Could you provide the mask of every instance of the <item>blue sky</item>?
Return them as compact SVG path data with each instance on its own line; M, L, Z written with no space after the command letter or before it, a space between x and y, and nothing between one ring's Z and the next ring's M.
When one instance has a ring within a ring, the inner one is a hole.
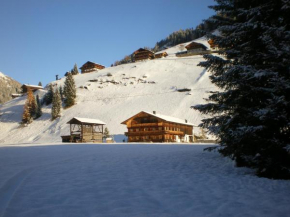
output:
M0 0L0 71L22 83L37 84L40 80L44 86L54 80L57 74L61 77L77 63L78 68L87 61L97 62L108 67L113 63L141 47L147 46L153 47L157 41L165 38L171 33L180 29L194 28L203 20L215 13L206 6L215 4L213 0L121 0Z

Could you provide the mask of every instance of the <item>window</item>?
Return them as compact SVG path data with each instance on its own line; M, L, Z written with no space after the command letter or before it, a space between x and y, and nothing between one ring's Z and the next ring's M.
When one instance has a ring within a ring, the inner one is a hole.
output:
M135 129L137 133L139 130L139 128L138 128Z

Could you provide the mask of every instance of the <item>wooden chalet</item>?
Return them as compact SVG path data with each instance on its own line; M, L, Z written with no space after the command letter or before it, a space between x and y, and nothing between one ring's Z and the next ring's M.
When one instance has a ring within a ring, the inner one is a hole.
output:
M105 68L105 66L89 61L87 62L82 66L80 67L81 71L82 74L87 73L89 73L95 71L100 70Z
M193 54L202 52L208 49L207 48L205 45L204 45L200 43L195 42L191 42L191 43L184 47L187 49L187 53L191 54L191 53Z
M135 62L138 61L154 59L154 52L151 51L146 49L141 48L137 50L133 53L133 58Z
M42 86L32 85L27 84L23 84L21 87L22 89L22 93L27 93L28 91L28 89L31 89L34 93L36 90L43 89L43 87Z
M155 58L163 58L167 56L168 56L167 52L159 52L155 54Z
M193 133L193 124L187 122L187 120L183 120L176 118L163 115L144 111L142 111L137 114L122 122L121 124L127 125L128 130L125 134L128 138L128 142L194 142Z
M13 99L18 97L22 96L22 94L14 93L15 94L11 94L11 96Z
M211 40L208 40L208 42L210 46L211 49L213 50L217 50L218 48L219 47L215 44L213 39L209 39Z
M102 143L103 141L103 134L104 130L103 127L105 123L99 120L95 119L81 118L75 117L70 120L67 124L70 124L70 135L61 136L62 138L62 142L74 142L87 143L85 142L92 143Z

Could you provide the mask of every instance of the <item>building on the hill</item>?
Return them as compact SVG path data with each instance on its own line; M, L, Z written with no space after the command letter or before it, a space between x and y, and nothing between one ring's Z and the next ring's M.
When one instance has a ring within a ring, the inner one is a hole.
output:
M128 138L128 142L194 142L193 129L193 124L187 122L187 120L184 120L159 114L157 114L154 110L153 113L142 111L137 114L122 122L121 124L127 125L128 130L125 134Z
M200 43L195 42L191 42L191 43L184 47L187 49L187 53L190 54L197 54L202 53L202 52L207 50L207 47L204 45Z
M70 135L61 136L62 138L62 142L77 142L84 143L88 142L89 143L102 143L103 141L103 136L104 130L103 125L104 127L105 123L99 120L95 119L81 118L75 117L70 120L67 124L70 124Z
M20 87L22 88L22 93L27 93L28 91L28 89L31 89L34 93L36 90L43 89L43 87L42 86L34 85L24 84Z
M163 58L167 56L168 56L167 52L162 51L160 52L155 53L155 58Z
M211 49L214 50L218 50L218 46L215 44L213 39L209 39L211 40L208 40L208 42L210 46Z
M13 99L18 97L22 96L22 94L16 93L12 94L11 95L11 96Z
M89 73L95 71L100 70L105 68L106 67L100 64L95 63L90 61L87 61L84 65L80 67L82 75L84 73Z
M141 48L137 50L133 53L133 58L135 62L138 61L154 59L154 52L151 51L143 48Z

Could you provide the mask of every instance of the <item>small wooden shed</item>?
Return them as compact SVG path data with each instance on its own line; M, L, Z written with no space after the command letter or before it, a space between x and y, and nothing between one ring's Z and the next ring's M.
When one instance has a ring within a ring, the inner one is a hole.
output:
M206 49L207 51L207 47L204 45L200 43L195 42L191 42L191 43L184 47L187 49L187 53L191 53L193 54L205 51Z
M135 62L138 61L154 59L154 52L151 51L143 48L141 48L137 50L133 53L134 60Z
M89 73L95 71L100 70L105 68L106 67L100 64L89 61L87 61L84 65L80 67L82 75L84 73Z
M85 142L92 143L102 143L103 141L103 134L104 130L103 125L104 127L105 123L97 119L92 119L75 117L70 120L67 124L70 124L70 135L66 135L62 136L62 142L76 142L87 143Z

